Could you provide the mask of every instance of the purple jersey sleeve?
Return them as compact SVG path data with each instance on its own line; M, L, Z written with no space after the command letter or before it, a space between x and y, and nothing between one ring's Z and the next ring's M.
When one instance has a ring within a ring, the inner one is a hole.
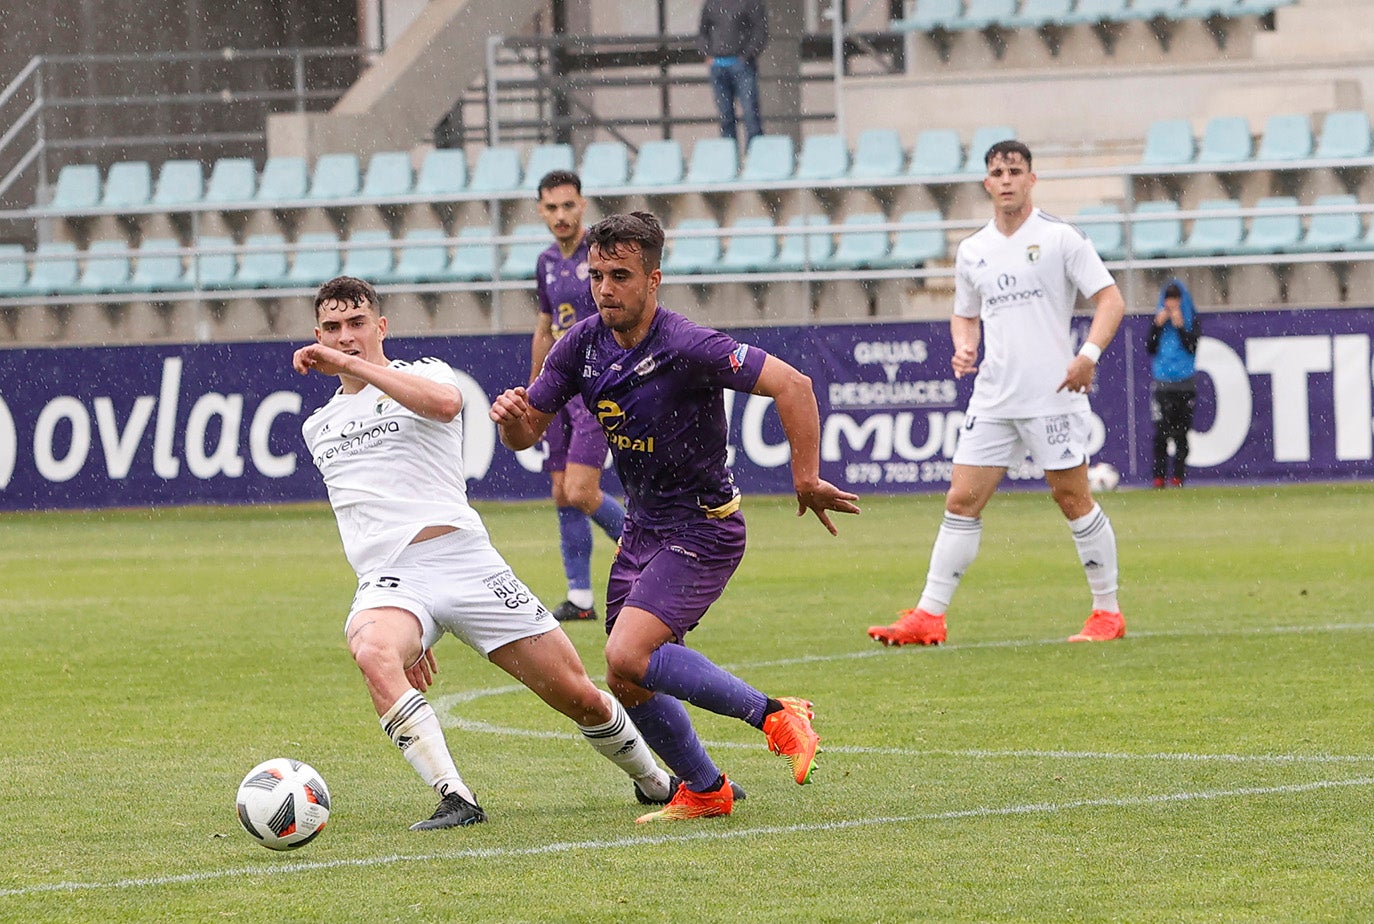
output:
M555 413L578 393L580 385L579 346L580 339L573 330L567 335L559 338L553 345L546 357L542 368L535 380L527 389L528 402L536 409L546 413Z
M683 355L697 365L703 384L744 392L752 392L769 354L757 347L739 343L725 333L707 328L698 328L693 332L696 336L683 344Z

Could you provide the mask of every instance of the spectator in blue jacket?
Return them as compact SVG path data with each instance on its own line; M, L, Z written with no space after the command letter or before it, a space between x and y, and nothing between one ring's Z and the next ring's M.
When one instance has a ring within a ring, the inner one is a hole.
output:
M1182 486L1186 477L1186 464L1189 450L1188 435L1192 425L1196 403L1195 364L1201 325L1191 294L1180 280L1172 279L1162 289L1157 313L1147 340L1147 351L1152 357L1151 413L1155 426L1153 445L1153 487L1164 488L1168 484ZM1174 446L1172 476L1169 475L1169 442Z

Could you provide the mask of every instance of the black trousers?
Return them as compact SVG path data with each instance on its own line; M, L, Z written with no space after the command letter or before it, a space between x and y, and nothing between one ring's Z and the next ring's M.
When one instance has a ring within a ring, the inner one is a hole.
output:
M1189 450L1188 435L1192 425L1196 403L1196 388L1180 389L1177 383L1153 383L1151 394L1151 412L1155 427L1153 446L1153 479L1165 479L1169 473L1169 442L1174 444L1172 478L1182 483L1186 476L1186 464Z

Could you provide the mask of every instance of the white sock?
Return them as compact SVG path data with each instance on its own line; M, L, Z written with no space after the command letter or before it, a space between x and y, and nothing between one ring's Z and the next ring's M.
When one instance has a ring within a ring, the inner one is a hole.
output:
M476 799L459 774L448 748L437 716L420 691L411 688L380 719L382 728L416 771L441 797L455 791L475 805Z
M1093 609L1119 613L1120 606L1117 599L1118 583L1118 562L1116 540L1111 523L1099 504L1094 504L1092 511L1080 518L1069 521L1080 560L1084 567L1088 584L1093 597Z
M932 550L927 580L917 607L934 615L941 615L945 613L964 574L977 557L981 536L981 518L967 517L946 512L940 527Z
M666 800L671 794L668 774L656 764L652 753L623 707L611 694L601 691L612 710L612 718L605 724L594 726L577 726L592 748L626 772L649 797Z
M594 602L593 590L589 589L572 589L570 588L567 593L567 599L576 606L582 609L588 609L592 607Z

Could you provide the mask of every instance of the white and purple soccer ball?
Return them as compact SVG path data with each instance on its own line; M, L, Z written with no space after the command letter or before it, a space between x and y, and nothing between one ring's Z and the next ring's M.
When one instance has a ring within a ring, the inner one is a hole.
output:
M1087 473L1090 488L1093 493L1108 492L1116 490L1120 483L1120 475L1117 469L1109 463L1101 462L1089 466Z
M321 775L310 765L290 758L275 758L257 765L245 777L237 790L236 809L240 823L260 844L274 850L290 850L306 845L323 831L330 813L330 795Z

